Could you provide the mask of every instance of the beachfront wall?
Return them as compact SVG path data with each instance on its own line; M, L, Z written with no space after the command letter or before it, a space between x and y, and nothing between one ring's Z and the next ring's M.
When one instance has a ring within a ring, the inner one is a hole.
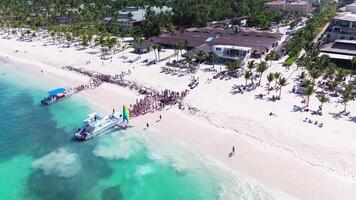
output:
M250 57L251 55L252 49L247 47L236 46L226 45L215 45L217 46L213 46L213 53L221 59L224 60L235 60L241 62L242 65L244 65Z

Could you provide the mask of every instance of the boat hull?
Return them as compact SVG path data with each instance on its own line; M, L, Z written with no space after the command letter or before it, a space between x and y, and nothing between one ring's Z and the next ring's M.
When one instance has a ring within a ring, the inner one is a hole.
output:
M106 134L110 133L114 131L124 130L128 128L132 127L132 126L120 124L118 126L116 122L115 125L106 127L97 131L91 132L93 133L89 133L84 129L86 128L80 128L75 134L75 138L79 141L84 141L89 140L100 135Z
M49 100L46 98L42 100L41 99L41 104L44 105L50 105L57 102L64 100L71 96L73 94L68 94L63 97Z

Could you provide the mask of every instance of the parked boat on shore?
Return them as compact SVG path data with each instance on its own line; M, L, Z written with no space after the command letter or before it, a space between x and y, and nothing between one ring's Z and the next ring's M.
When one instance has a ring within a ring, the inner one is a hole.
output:
M115 130L121 130L126 129L132 127L129 123L129 111L124 105L123 109L123 113L120 115L113 111L114 112L109 115L103 117L95 113L90 114L89 116L84 122L81 128L80 128L76 131L75 136L78 140L85 141L83 140L88 140L99 135L108 133ZM121 116L123 120L120 122Z
M54 103L65 99L69 97L75 93L76 93L76 91L72 89L58 88L47 92L48 95L49 96L41 100L41 103L44 105L49 105Z

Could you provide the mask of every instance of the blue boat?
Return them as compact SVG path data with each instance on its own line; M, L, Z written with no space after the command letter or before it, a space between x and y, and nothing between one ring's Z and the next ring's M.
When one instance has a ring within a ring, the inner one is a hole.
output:
M73 94L75 93L75 91L71 89L68 89L68 90L64 88L58 88L47 92L48 95L49 96L40 101L44 105L49 105L56 102L63 100L67 98Z

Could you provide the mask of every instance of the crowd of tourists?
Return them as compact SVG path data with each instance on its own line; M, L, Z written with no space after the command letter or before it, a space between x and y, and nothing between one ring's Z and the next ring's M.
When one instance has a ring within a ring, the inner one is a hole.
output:
M107 75L79 68L68 66L69 67L64 67L65 69L79 73L90 77L92 86L96 87L105 82L111 83L119 86L128 88L131 90L135 90L139 93L146 96L142 99L137 101L134 105L130 105L130 112L133 117L139 116L147 113L162 109L166 106L170 105L174 105L181 101L188 93L188 90L180 92L176 92L168 90L167 89L163 91L158 91L154 89L143 86L131 81L122 78L127 74L123 73L112 76L113 75ZM87 85L82 85L76 89L80 90L86 89ZM127 73L131 73L130 71Z
M165 106L174 105L181 101L188 94L188 90L187 90L180 92L176 92L168 90L166 90L159 92L155 92L151 94L147 95L142 99L136 101L135 105L130 105L130 112L132 117L136 117L142 115L143 115L149 112L154 112L154 111L163 109Z

